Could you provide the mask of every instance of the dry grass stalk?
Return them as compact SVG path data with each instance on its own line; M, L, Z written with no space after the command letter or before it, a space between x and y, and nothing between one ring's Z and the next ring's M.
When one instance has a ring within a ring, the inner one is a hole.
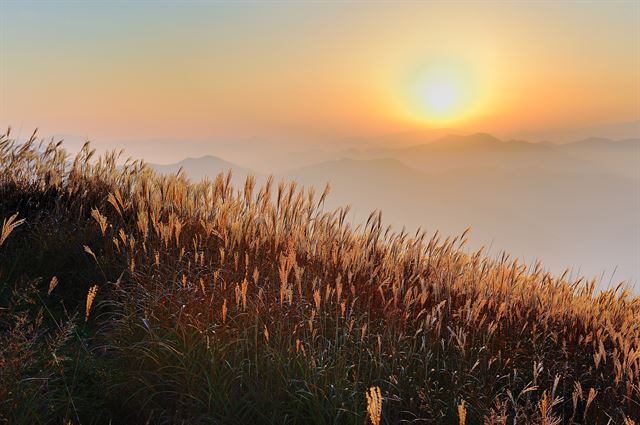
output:
M86 297L85 314L85 321L88 321L92 306L98 290L98 286L97 285L93 285L89 290Z
M467 413L464 400L461 400L460 404L458 406L458 411L459 425L465 425L466 423L466 417Z
M381 391L379 387L375 386L374 387L370 387L369 392L365 392L367 403L367 412L370 420L373 425L380 425L381 420L382 404L382 400Z
M3 220L2 227L0 233L0 246L2 246L13 230L19 226L24 223L24 219L17 220L18 214L17 212L11 216Z
M49 284L49 286L47 294L50 295L57 285L58 283L58 278L55 276L53 276Z

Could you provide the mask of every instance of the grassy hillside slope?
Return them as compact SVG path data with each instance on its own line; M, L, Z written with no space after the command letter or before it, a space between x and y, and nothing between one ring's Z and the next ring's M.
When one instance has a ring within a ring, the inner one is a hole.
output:
M594 293L594 282L570 282L511 261L507 256L497 259L461 251L465 239L400 233L384 227L377 213L356 229L345 223L345 210L323 211L325 193L298 188L295 183L256 187L251 177L242 188L232 189L229 176L220 175L213 182L193 183L180 176L159 176L138 161L118 168L115 154L96 159L88 147L72 159L56 144L14 144L6 134L0 140L0 220L4 220L0 237L0 423L281 423L294 424L433 423L538 424L633 423L640 413L640 301L622 290ZM381 419L377 413L377 387L381 396Z

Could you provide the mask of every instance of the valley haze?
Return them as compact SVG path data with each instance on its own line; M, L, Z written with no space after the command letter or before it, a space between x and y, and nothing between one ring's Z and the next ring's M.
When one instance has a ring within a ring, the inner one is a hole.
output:
M640 137L620 140L593 137L562 144L547 142L532 143L521 140L504 141L486 133L466 134L455 133L417 144L414 134L398 141L402 148L359 147L333 151L319 150L293 153L269 172L269 160L260 162L260 155L246 158L260 171L213 156L187 158L167 165L149 164L160 173L175 173L180 170L195 182L231 170L236 187L241 187L247 175L255 175L260 183L269 175L284 181L294 180L305 186L315 186L319 191L329 182L333 190L327 200L327 207L351 206L349 217L354 225L362 223L374 209L382 211L384 222L398 229L405 228L410 234L421 228L431 233L438 231L443 237L460 234L470 226L468 250L483 248L492 256L499 256L503 251L531 266L538 260L556 275L569 268L571 275L597 279L599 288L615 286L622 280L634 288L640 274Z

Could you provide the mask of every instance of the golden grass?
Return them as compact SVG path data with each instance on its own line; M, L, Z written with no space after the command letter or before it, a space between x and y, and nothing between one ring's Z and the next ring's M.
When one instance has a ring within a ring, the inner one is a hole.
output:
M18 213L16 213L11 216L3 220L2 225L0 229L0 247L5 242L14 229L24 223L24 219L17 220Z
M64 207L86 212L102 240L85 245L84 251L97 262L108 255L124 267L116 272L141 299L117 301L124 307L129 302L147 303L132 309L130 315L142 314L155 326L168 326L167 311L181 312L175 322L184 323L204 335L207 329L215 328L215 338L244 337L248 348L265 353L282 352L314 371L331 355L350 363L350 381L367 402L367 415L373 424L379 424L384 413L400 419L404 410L420 415L488 423L523 422L545 424L574 421L605 423L608 416L623 422L637 416L640 403L640 300L623 287L596 292L595 281L571 280L545 272L540 264L527 267L505 254L498 258L463 251L466 234L446 239L420 231L412 235L383 226L381 214L375 211L364 224L354 227L346 223L348 208L327 212L322 208L329 191L328 185L317 199L314 189L269 180L260 188L251 176L238 191L230 185L230 173L194 184L180 174L159 176L138 161L129 161L118 168L116 153L96 158L87 145L71 162L57 143L38 147L34 139L20 146L6 137L0 139L1 184L25 193L55 193ZM15 214L3 222L0 246L21 221ZM86 297L85 322L89 316L98 288L109 283L105 281L91 287ZM390 403L383 413L380 385L399 408ZM246 358L257 363L257 351Z
M382 400L381 391L379 387L371 387L367 393L365 393L366 398L367 402L367 411L370 420L373 425L380 425L381 420L382 406Z
M98 290L98 286L96 285L92 285L94 286L91 286L88 292L86 297L85 316L85 321L88 321L92 306Z
M466 423L466 417L467 413L464 400L462 400L458 406L458 411L459 425L465 425Z

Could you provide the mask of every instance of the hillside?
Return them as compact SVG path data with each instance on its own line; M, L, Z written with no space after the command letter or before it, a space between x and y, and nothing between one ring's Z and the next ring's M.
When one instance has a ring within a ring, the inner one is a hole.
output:
M356 226L345 221L345 209L326 210L328 188L321 193L290 183L257 185L251 177L236 191L223 174L209 182L193 183L178 174L160 175L138 161L119 166L115 154L95 158L87 145L75 158L68 158L59 145L15 144L6 134L0 141L0 423L129 423L320 424L473 423L578 424L634 423L640 417L640 300L621 288L596 293L593 282L575 281L516 263L506 255L496 259L464 250L465 234L449 238L418 232L409 234L388 229L376 212ZM384 162L389 167L405 167L397 162Z
M454 236L471 226L468 248L477 249L484 245L495 253L505 250L529 264L540 258L545 266L559 274L571 267L574 272L591 277L604 277L598 286L605 287L610 284L610 275L615 269L614 286L618 279L636 283L639 276L640 241L640 203L637 180L592 169L576 171L536 166L508 167L473 165L464 168L426 172L406 166L400 161L387 159L365 160L342 159L294 169L281 177L285 180L295 180L304 185L321 185L329 181L333 189L326 206L333 208L349 204L353 209L349 218L359 222L365 220L371 210L381 209L386 222L397 228L405 227L409 233L420 227Z

